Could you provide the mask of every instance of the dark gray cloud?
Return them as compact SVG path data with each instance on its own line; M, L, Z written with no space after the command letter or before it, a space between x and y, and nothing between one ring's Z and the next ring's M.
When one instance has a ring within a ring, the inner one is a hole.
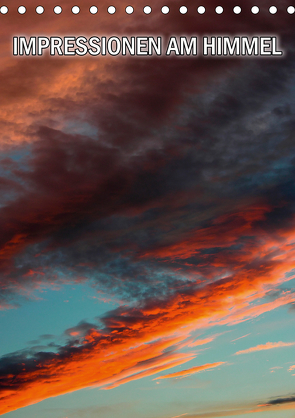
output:
M281 397L275 398L268 401L267 402L265 405L269 406L278 405L286 404L290 403L294 403L295 401L295 395L289 395L291 396Z

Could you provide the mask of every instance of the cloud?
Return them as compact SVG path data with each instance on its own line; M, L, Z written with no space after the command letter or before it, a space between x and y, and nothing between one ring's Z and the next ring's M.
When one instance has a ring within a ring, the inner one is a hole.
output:
M67 277L71 281L94 278L101 284L108 282L109 288L128 297L145 297L151 287L144 282L155 273L153 282L159 282L159 273L167 279L162 286L162 295L180 283L171 277L180 264L183 275L193 274L207 277L234 268L238 262L233 250L239 246L245 247L245 240L251 236L259 240L263 225L267 228L277 225L278 219L291 220L290 202L279 209L267 196L271 186L273 197L285 190L285 198L292 196L286 179L290 177L291 164L288 160L287 145L281 147L282 136L270 137L272 131L271 118L276 118L276 127L283 136L290 128L293 110L287 93L288 75L292 62L291 58L282 63L270 64L267 70L258 62L240 66L242 81L237 89L235 76L222 76L225 67L237 66L233 61L203 62L169 60L145 61L122 60L118 63L95 61L71 61L71 72L67 61L58 60L58 64L48 63L47 79L42 78L48 60L41 61L32 74L30 61L17 61L14 67L5 70L3 88L8 88L7 99L15 107L17 74L24 74L24 89L20 97L30 105L24 118L27 124L18 128L20 134L25 135L27 143L9 150L3 161L6 171L1 184L11 190L1 214L3 233L1 244L2 283L4 298L30 287L37 288L43 283ZM277 173L276 179L269 185L269 173L272 169L266 162L282 160L286 167ZM244 159L239 155L239 138L248 138ZM205 72L211 84L206 83L207 90L200 92L200 78ZM249 126L263 126L263 132L254 132L249 140ZM245 193L253 203L250 209L240 202ZM243 210L251 212L255 219L244 219ZM192 95L183 94L192 85L196 86ZM267 190L261 199L257 199L257 190ZM230 224L234 232L227 231L224 243L221 238ZM282 105L278 107L278 96L283 96ZM12 275L15 281L13 286L7 282ZM283 71L287 78L274 76ZM225 137L233 138L231 145L225 141ZM75 123L85 129L77 132ZM277 84L264 82L275 78ZM136 275L136 279L128 286L131 277ZM271 150L280 148L278 156ZM263 82L265 89L256 89ZM165 228L165 221L174 228ZM136 284L139 276L142 288ZM217 73L222 79L214 81ZM95 271L103 271L100 278ZM238 135L236 123L241 127ZM272 146L259 146L270 142ZM39 82L32 83L32 77Z
M160 375L158 378L152 379L155 380L165 379L169 378L186 377L199 372L217 367L218 367L223 364L225 364L225 362L217 362L215 363L208 363L200 366L192 367L192 368L173 373L161 376Z
M252 333L248 333L248 334L242 336L235 339L231 340L231 342L238 341L236 340L242 339L250 335Z
M69 328L64 332L65 335L76 338L84 337L91 332L95 332L97 325L84 321L80 321L80 322L77 326Z
M290 396L288 397L281 397L273 399L272 399L262 406L282 405L285 404L294 403L295 401L295 396Z
M283 342L279 341L281 342L268 342L265 344L261 344L254 347L248 348L250 349L241 350L235 353L235 355L245 354L258 351L267 350L276 348L287 347L295 345L295 342Z
M191 331L217 325L239 323L293 302L295 296L289 291L282 291L276 300L265 301L266 296L291 277L285 275L294 268L294 157L292 153L295 107L293 92L293 30L285 13L266 22L265 16L249 20L246 14L216 20L215 33L239 32L284 32L283 41L289 51L285 59L271 61L220 59L86 59L11 59L11 29L26 33L67 34L79 31L97 31L97 21L90 22L82 12L74 19L66 14L62 21L56 16L42 24L38 16L29 13L25 24L16 11L9 13L1 29L1 94L0 115L1 139L0 186L0 266L1 308L12 306L41 287L83 282L96 290L121 299L122 305L101 317L99 323L81 322L64 331L67 341L62 345L42 345L6 355L0 359L1 414L51 397L94 385L108 389L153 374L191 359L195 355L176 352L183 346L191 344ZM195 20L151 15L147 28L144 15L131 20L120 10L120 25L114 28L109 16L101 14L100 29L103 33L139 33L146 29L154 32L195 33ZM212 27L212 15L208 12L199 29L200 35ZM215 5L209 0L208 10ZM63 7L71 7L67 0Z
M109 336L100 336L92 331L79 346L75 342L64 347L60 347L57 352L38 352L33 355L28 353L18 353L1 358L1 377L0 381L3 401L0 411L4 413L27 404L28 399L39 401L42 398L68 392L70 387L72 391L85 386L86 381L92 386L99 386L108 389L138 378L144 377L183 363L192 359L194 355L187 353L175 353L176 345L184 338L163 339L147 344L143 344L144 340L140 342L138 338L133 340L133 344L138 343L137 347L130 348L131 343L123 340L119 333L111 338L115 341L111 341ZM12 388L22 388L21 393ZM50 387L45 383L50 380ZM73 371L76 377L72 379ZM3 372L7 372L5 379Z
M186 355L173 352L183 347L192 330L198 327L209 326L232 321L236 312L240 321L247 319L247 304L253 317L253 299L257 298L253 285L249 292L242 281L236 280L221 279L214 282L180 291L163 300L149 299L133 307L121 306L109 312L100 318L101 329L98 325L83 322L67 330L65 334L70 336L67 345L55 347L48 346L48 350L38 352L34 350L11 354L2 358L0 362L0 381L3 401L0 412L5 413L45 398L92 386L111 388L135 379L149 375L192 358L194 355ZM292 296L287 293L275 307L288 302ZM257 307L259 313L270 309L269 305L275 302L268 302L265 308ZM261 288L259 279L257 289L258 294L261 298ZM240 313L242 305L244 317ZM188 338L187 345L192 341Z
M193 347L201 345L203 345L207 344L211 342L215 339L217 335L215 335L213 336L201 339L196 340L188 345L189 347Z
M265 412L266 414L272 411L277 411L279 412L283 410L294 409L295 398L291 395L292 396L281 397L275 398L263 403L258 404L254 402L240 403L229 403L220 405L212 406L206 409L202 408L202 411L194 413L185 413L185 416L189 418L213 418L245 415L254 413L256 414Z
M170 368L178 366L194 358L191 354L187 355L182 355L174 356L180 358L177 360L172 361L168 361L167 362L166 357L163 365L155 366L157 367L152 367L147 370L135 374L131 374L131 375L124 378L121 377L113 382L115 383L108 384L101 389L105 389L104 390L112 389L128 382L140 379L144 377L150 376L158 373ZM153 380L157 380L159 379L155 379ZM131 371L130 369L129 374Z

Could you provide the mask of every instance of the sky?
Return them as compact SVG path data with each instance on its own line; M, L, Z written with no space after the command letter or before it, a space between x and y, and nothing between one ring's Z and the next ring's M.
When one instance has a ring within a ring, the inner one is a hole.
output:
M84 2L78 15L71 14L72 2L62 0L63 13L54 15L52 2L44 0L45 13L38 16L34 10L39 4L32 0L26 2L27 13L17 14L18 2L10 0L8 13L0 16L0 333L0 414L8 418L180 418L250 417L295 418L295 260L295 141L295 69L294 16L285 12L289 2L282 0L277 3L278 13L272 16L268 11L271 2L259 0L260 13L253 15L250 11L252 2L241 0L242 13L236 16L232 11L237 2L226 1L222 15L215 14L216 1L207 0L205 15L198 15L195 2L187 1L188 14L180 15L180 1L169 1L170 14L161 14L162 3L151 1L152 13L146 16L142 11L146 3L140 0L133 1L134 13L127 16L123 2L114 1L117 11L113 16L107 13L108 2L101 0L96 16L89 13L90 2ZM16 57L12 55L12 36L135 36L276 35L284 52L282 57L261 58L193 57L52 57Z

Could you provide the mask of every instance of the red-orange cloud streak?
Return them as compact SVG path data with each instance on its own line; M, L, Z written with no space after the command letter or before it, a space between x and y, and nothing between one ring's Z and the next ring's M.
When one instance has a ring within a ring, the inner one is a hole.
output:
M153 379L154 380L164 379L171 378L186 377L196 373L198 373L202 371L218 367L223 364L225 364L225 362L216 362L214 363L209 363L199 366L193 367L189 369L179 371L179 372L172 373L165 375L157 377L159 378Z

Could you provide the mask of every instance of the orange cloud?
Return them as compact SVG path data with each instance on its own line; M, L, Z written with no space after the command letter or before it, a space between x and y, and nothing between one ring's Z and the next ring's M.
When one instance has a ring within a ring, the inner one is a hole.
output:
M199 339L195 341L192 343L188 344L189 347L193 347L201 345L204 345L209 343L213 341L216 337L217 336L210 336L212 337L208 337L203 339Z
M173 373L158 377L152 380L166 379L169 378L186 377L196 373L198 373L204 370L211 369L217 367L218 367L223 364L225 364L225 362L217 362L213 363L208 363L200 366L192 367L192 368Z
M135 376L127 376L139 372L145 371L139 378L183 363L192 359L195 355L167 352L168 348L177 345L184 337L176 337L172 339L164 339L149 343L147 336L143 336L142 340L132 338L125 342L120 335L114 335L91 343L87 343L84 347L79 347L71 353L62 355L58 354L54 355L41 366L37 364L35 371L28 370L24 362L21 368L22 377L17 379L22 391L14 391L13 373L7 376L4 390L2 389L2 401L0 407L0 413L2 414L48 397L57 395L89 386L103 386L110 385L114 387L138 377ZM3 388L3 378L0 378L0 384ZM131 348L137 341L137 347ZM46 384L50 380L50 385Z
M141 378L153 375L167 369L178 366L191 360L195 357L194 356L188 355L179 355L180 360L172 361L166 361L166 365L164 360L163 362L164 364L159 366L153 367L149 369L129 376L125 378L122 378L117 380L113 383L103 387L102 389L111 389L131 381L140 379Z
M205 345L213 341L218 337L224 333L218 333L216 334L215 334L205 338L194 340L196 341L187 344L188 347L193 347L201 345Z
M295 365L293 365L289 367L288 371L290 371L295 370Z
M291 342L287 343L283 342L279 341L281 342L268 342L265 344L258 345L254 347L248 348L250 349L241 350L235 353L235 355L237 355L249 353L259 351L267 350L277 348L286 347L295 345L295 342Z

